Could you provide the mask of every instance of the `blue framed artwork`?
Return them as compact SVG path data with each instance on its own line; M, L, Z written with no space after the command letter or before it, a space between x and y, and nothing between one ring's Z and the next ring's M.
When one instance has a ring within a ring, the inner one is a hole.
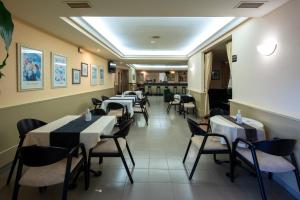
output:
M44 66L43 51L31 48L26 46L22 44L18 44L18 91L37 90L43 89L44 85Z
M102 66L100 66L99 70L100 80L99 84L102 85L104 85L104 67Z
M98 69L97 65L91 65L91 85L97 85L98 79Z
M72 84L80 84L81 80L81 71L77 69L72 69Z
M88 77L88 64L86 63L81 63L81 76L84 77Z
M51 52L51 59L52 83L52 88L67 87L67 59L65 56Z

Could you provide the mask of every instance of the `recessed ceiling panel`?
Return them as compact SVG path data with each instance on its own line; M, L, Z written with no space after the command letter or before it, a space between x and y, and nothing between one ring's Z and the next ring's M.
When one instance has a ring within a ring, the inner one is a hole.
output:
M143 55L154 56L160 55L169 56L184 56L188 54L213 35L219 31L236 18L232 17L81 17L85 22L100 34L113 46L126 56L139 56Z

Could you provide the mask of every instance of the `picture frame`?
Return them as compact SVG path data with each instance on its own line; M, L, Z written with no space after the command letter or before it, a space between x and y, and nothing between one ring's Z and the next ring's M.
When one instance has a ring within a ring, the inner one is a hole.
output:
M43 90L44 86L44 55L43 51L38 49L32 48L23 44L17 44L18 58L18 91Z
M88 64L86 63L81 63L81 76L84 77L88 77Z
M97 65L93 64L92 66L91 64L91 73L90 71L91 75L91 85L97 85L98 79L98 69Z
M99 83L100 85L104 85L104 67L102 64L99 68Z
M72 84L80 84L81 82L81 70L77 69L72 69Z
M211 75L211 80L220 80L220 70L212 70Z
M62 88L67 87L67 57L63 55L52 52L51 53L51 70L52 88Z

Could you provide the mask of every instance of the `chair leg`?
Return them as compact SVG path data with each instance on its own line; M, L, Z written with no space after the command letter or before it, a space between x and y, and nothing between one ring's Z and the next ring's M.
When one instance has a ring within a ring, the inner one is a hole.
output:
M131 153L128 143L126 141L126 147L128 152L133 165L134 166L135 166L135 162Z
M268 175L269 180L272 180L273 176L273 173L269 172Z
M230 153L229 152L230 166L230 174L229 174L231 182L233 183L234 181L234 173L235 161L232 154Z
M143 115L147 125L148 127L148 120L147 116L145 112L142 112Z
M98 160L99 165L103 163L103 157L99 157L99 162Z
M187 148L183 159L183 163L185 163L186 158L188 154L191 144L191 140L190 140Z
M123 154L121 151L120 155L121 153L121 158L126 171L131 183L133 184L135 182L133 180L130 172L125 159Z
M261 196L262 200L267 200L267 199L264 186L262 177L261 172L259 168L259 167L256 156L255 152L252 152L252 157L253 157L255 172L256 170L257 179L259 186Z
M17 155L19 153L16 152L12 165L10 170L8 178L6 184L7 186L9 184L14 171L14 169L16 165L18 160Z
M167 113L169 113L171 106L170 102L167 108Z
M189 175L189 180L193 179L192 178L198 163L202 152L202 148L201 150L200 148L196 159L191 172L190 177Z
M18 199L18 195L20 187L20 186L17 182L14 187L13 195L12 200L17 200Z

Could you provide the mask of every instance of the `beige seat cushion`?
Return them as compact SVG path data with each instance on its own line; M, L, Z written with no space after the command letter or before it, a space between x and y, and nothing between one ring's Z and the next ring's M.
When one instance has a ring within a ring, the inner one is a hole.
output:
M185 103L183 104L184 108L195 108L195 104L192 102L188 102L190 103Z
M135 106L137 107L133 107L134 112L142 112L142 110L140 106Z
M291 171L295 169L293 165L288 161L284 158L280 156L277 156L269 154L266 153L258 150L256 150L256 154L259 165L259 167L261 171L278 173L283 172ZM254 164L251 152L248 148L238 148L237 151L244 157L253 164Z
M67 158L53 164L41 167L29 167L25 172L21 178L19 182L20 185L35 187L41 187L53 185L58 184L64 182L65 175L67 162ZM75 168L82 158L81 154L79 157L73 157L72 160L71 171Z
M93 153L117 153L118 151L115 141L112 139L104 139L106 140L101 140L93 149ZM122 151L126 148L126 140L123 138L118 138L118 140L120 147Z
M205 145L204 150L226 150L228 146L221 144L219 140L215 140L214 137L208 137L208 138ZM201 146L204 138L204 136L200 136L196 135L198 136L194 136L190 139L192 140L192 144L193 144L198 148L200 149Z
M110 110L108 114L110 116L122 117L123 115L122 109L117 109L119 110Z
M178 100L173 100L175 101L170 101L169 104L174 105L179 105L180 103L180 101Z

